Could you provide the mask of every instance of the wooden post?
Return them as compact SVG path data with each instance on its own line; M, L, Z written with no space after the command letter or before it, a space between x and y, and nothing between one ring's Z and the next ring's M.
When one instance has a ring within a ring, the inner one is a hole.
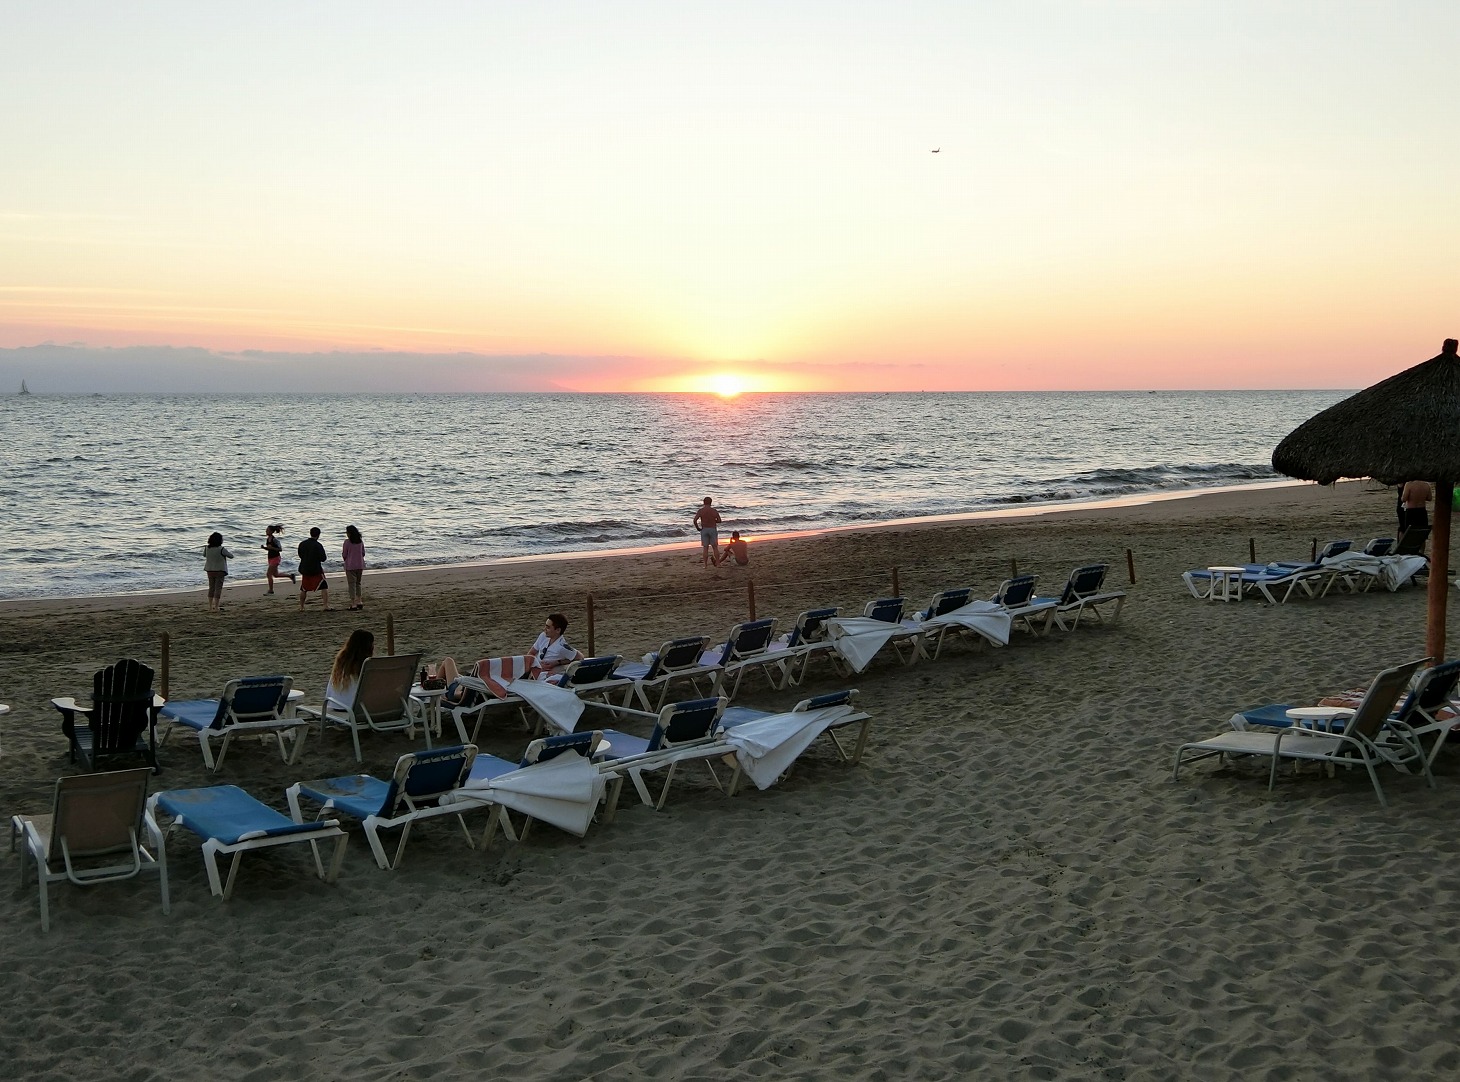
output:
M164 699L169 698L170 684L170 634L164 631L161 635L160 640L161 660L160 665L160 684L161 694Z
M391 656L395 655L395 640L393 614L387 612L386 621L386 655Z
M586 611L588 654L591 657L596 657L596 624L595 601L593 594L588 592L586 599Z
M1254 564L1256 563L1255 543L1255 538L1249 538L1249 554L1250 562Z
M1133 553L1131 549L1127 547L1126 554L1129 583L1133 585L1136 583L1136 578L1133 560Z
M1428 604L1426 638L1426 650L1435 665L1445 660L1446 636L1446 619L1450 585L1449 570L1449 556L1454 484L1453 480L1441 480L1436 483L1434 525L1430 540L1431 546L1428 591Z
M1317 540L1315 537L1312 541L1312 547L1310 561L1312 562L1316 562L1318 547Z
M898 568L894 566L891 571L892 591L892 596L901 596L899 580L899 572Z
M1017 562L1015 558L1010 558L1009 564L1010 568L1010 578L1018 578L1018 573Z
M757 619L756 608L755 586L753 580L747 580L748 602L748 610L749 620L753 621Z

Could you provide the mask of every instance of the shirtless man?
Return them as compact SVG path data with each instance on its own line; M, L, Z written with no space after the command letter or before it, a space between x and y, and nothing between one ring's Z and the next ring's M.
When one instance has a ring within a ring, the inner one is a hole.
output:
M694 515L693 522L695 529L699 531L702 548L702 566L709 568L718 564L720 556L718 541L718 526L722 520L720 514L712 505L712 497L706 496Z
M1429 528L1427 505L1434 495L1429 481L1411 480L1405 484L1401 497L1404 508L1406 529L1417 527Z

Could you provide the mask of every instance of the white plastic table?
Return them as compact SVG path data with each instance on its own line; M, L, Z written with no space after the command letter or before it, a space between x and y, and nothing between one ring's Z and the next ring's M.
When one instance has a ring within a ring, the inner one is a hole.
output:
M1240 566L1212 566L1207 569L1210 576L1210 586L1207 600L1236 601L1240 602L1242 595L1242 577L1246 569Z
M1294 722L1294 727L1300 731L1324 734L1330 734L1341 731L1344 726L1335 726L1334 722L1341 719L1344 723L1356 712L1353 708L1330 706L1293 707L1285 712L1287 717Z

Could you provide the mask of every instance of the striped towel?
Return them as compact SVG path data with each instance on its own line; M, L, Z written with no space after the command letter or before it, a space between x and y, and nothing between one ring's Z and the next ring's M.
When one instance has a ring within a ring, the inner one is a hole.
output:
M486 685L496 697L505 699L512 695L507 686L515 679L528 676L534 660L525 654L502 657L486 658L479 660L474 669L474 675Z

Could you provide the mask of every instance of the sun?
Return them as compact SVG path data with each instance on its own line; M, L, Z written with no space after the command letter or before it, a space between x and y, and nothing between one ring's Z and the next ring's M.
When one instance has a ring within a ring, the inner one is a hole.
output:
M710 378L706 383L706 389L723 398L733 398L745 392L747 388L745 381L740 377L731 373L725 373Z

